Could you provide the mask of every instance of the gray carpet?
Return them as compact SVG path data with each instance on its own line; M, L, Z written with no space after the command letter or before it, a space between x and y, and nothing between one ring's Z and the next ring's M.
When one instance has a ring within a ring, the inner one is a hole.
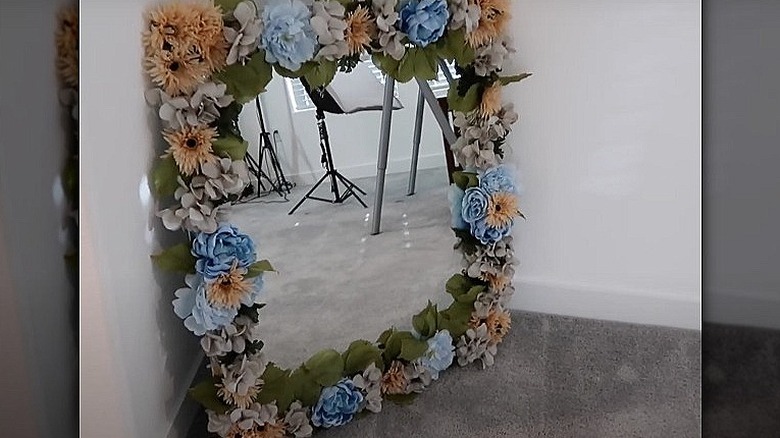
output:
M404 437L448 438L453 437L698 437L701 432L700 356L701 352L700 333L696 331L626 324L524 312L513 312L513 329L501 345L494 367L482 371L477 365L451 368L410 406L397 406L386 402L382 413L363 417L345 426L318 434L323 438ZM195 422L189 436L195 438L206 437L205 416L201 414Z

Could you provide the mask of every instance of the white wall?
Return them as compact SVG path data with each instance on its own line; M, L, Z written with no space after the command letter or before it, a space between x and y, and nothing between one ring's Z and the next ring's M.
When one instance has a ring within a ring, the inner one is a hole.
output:
M279 158L286 176L300 185L315 183L323 173L320 163L319 137L314 111L294 112L287 93L283 77L275 76L262 97L266 127L269 132L279 131L284 146L279 148ZM376 174L381 111L368 111L347 115L325 114L335 167L349 178L369 177ZM388 155L388 173L409 172L410 166L418 86L413 81L405 84L397 83L398 97L405 108L393 111L390 148ZM427 104L423 119L423 127L418 169L446 166L442 134ZM250 150L253 155L257 154L259 129L254 101L246 105L241 117L240 125L245 138L250 142Z
M704 128L706 142L705 169L705 261L704 321L780 329L780 272L777 268L780 257L780 234L777 229L780 206L778 201L780 154L780 86L777 81L780 76L780 61L776 55L780 50L780 3L770 0L730 1L709 1L704 28L706 40L705 67L707 74L705 85L706 118Z
M1 2L0 7L0 53L4 54L0 67L2 82L0 89L0 136L0 331L2 335L0 361L0 421L3 436L24 438L33 437L75 437L77 433L77 360L74 306L78 294L67 276L64 256L67 249L64 213L65 209L59 177L64 161L67 138L64 121L68 117L58 103L58 85L56 76L54 42L59 6L67 2L36 0L24 2Z
M195 370L201 353L195 336L188 332L172 311L171 301L182 280L181 276L156 274L149 256L161 248L160 238L170 238L170 232L151 230L163 228L153 214L157 209L150 194L147 176L154 158L162 150L155 112L144 103L143 93L147 85L142 66L141 34L144 21L143 12L152 2L141 0L106 2L102 0L82 1L81 53L82 101L81 112L82 200L83 204L81 232L89 255L82 260L83 282L95 288L83 291L82 320L88 321L81 361L94 367L82 373L82 399L86 406L103 408L105 415L87 415L83 417L84 437L163 437L170 432L175 436L181 429L171 429ZM155 143L161 147L156 152L151 148Z
M534 72L535 76L510 88L521 117L511 140L526 191L520 203L528 218L516 228L521 266L516 276L517 293L513 305L523 309L616 320L697 328L700 324L701 190L701 64L700 5L698 1L550 0L514 1L513 33L518 49L517 68Z

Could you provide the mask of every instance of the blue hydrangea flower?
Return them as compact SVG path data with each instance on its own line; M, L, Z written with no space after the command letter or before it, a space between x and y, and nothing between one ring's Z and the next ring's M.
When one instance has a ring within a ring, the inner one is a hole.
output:
M265 60L270 63L276 63L289 70L295 71L301 68L301 65L314 57L318 45L317 36L310 23L311 11L302 0L273 0L265 6L262 16L263 30L260 40L260 47L266 51Z
M358 411L360 406L363 401L363 395L350 379L343 378L334 386L328 387L323 389L319 399L312 412L311 420L314 426L328 428L334 426L340 426L351 421Z
M510 234L512 226L509 224L503 227L495 227L489 226L484 218L471 224L471 234L479 240L482 244L487 245L494 244Z
M446 0L409 0L402 7L400 11L400 30L406 34L411 42L419 46L424 47L436 41L442 37L449 19L449 12Z
M206 233L200 232L192 243L192 253L196 258L196 271L201 274L208 280L213 280L221 274L229 272L235 260L238 267L246 268L255 262L256 256L253 240L247 235L240 233L236 227L229 224L223 224L213 233Z
M455 354L455 349L451 335L448 330L441 330L432 337L427 340L428 345L428 349L419 360L421 365L427 369L431 374L433 380L437 380L440 372L444 371L452 364Z
M472 225L476 222L486 217L488 210L490 195L485 190L480 187L469 187L465 192L462 203L462 209L461 213L464 221Z
M498 165L500 166L493 167L484 172L479 178L479 186L489 194L492 194L498 192L505 192L516 193L516 187L511 170L506 165Z
M237 315L237 308L212 307L206 297L206 282L201 274L190 274L185 277L185 283L189 286L175 291L176 298L173 302L174 312L183 320L186 328L198 336L203 336L207 331L220 329L232 322Z
M465 194L464 190L453 184L450 191L448 192L448 196L450 203L450 208L452 216L451 227L457 229L468 229L469 227L468 223L464 221L462 214L463 199Z

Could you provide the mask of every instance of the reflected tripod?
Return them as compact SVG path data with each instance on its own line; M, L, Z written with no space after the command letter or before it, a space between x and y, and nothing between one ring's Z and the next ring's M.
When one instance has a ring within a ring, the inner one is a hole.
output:
M266 192L274 191L286 199L286 194L290 194L293 184L287 180L279 162L270 133L266 130L259 95L255 99L258 121L260 129L259 138L259 151L257 160L247 152L244 159L251 174L255 176L258 185L257 190L256 197L260 197L261 191ZM263 163L266 162L266 168L270 168L268 173L273 172L273 180L263 169ZM263 181L264 180L271 186L269 191Z
M327 129L325 122L325 116L322 109L316 108L316 119L320 137L321 159L321 165L327 171L318 181L298 202L287 214L291 215L308 199L331 203L335 204L343 202L351 196L354 196L363 207L368 208L365 203L356 192L356 191L366 196L365 192L335 169ZM311 195L326 179L330 179L331 192L333 193L333 199L327 199ZM344 191L340 194L338 183L344 184Z

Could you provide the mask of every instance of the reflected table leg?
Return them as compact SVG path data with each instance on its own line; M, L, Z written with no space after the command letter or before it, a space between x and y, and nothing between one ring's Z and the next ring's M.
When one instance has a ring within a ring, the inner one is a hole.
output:
M371 233L373 235L380 234L380 227L384 189L389 147L390 133L393 105L395 84L395 80L388 75L385 80L383 107L381 121L379 150L378 155L376 181Z

